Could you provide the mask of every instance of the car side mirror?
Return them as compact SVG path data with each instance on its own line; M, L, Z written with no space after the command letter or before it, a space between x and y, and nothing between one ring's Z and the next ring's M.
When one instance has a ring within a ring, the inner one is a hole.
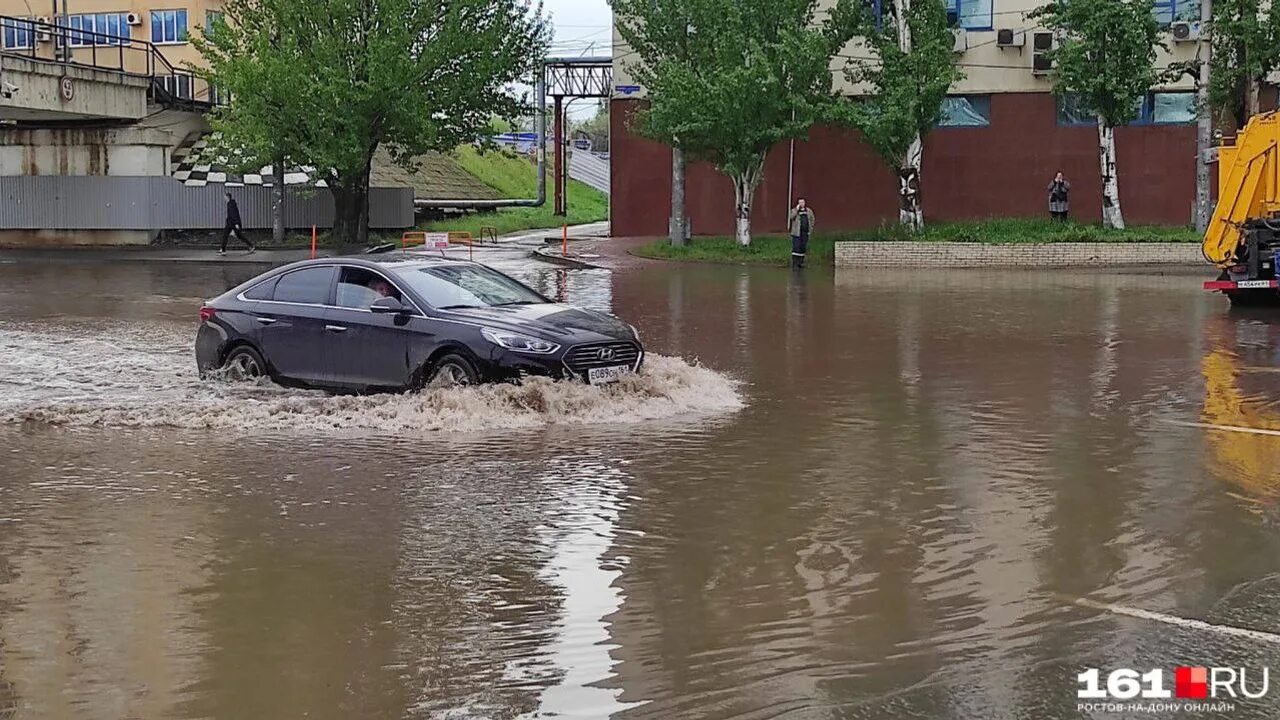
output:
M381 297L370 306L370 311L376 314L399 314L406 313L407 309L400 301L393 297Z

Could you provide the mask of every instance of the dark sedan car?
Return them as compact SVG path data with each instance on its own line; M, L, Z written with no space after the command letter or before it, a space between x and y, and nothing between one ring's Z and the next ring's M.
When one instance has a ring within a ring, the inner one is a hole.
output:
M526 374L579 379L595 384L611 382L639 369L645 355L634 328L609 314L556 303L506 275L476 263L399 254L311 260L273 269L204 304L196 340L196 362L202 375L223 368L242 376L266 375L283 384L353 391L399 390L518 379Z

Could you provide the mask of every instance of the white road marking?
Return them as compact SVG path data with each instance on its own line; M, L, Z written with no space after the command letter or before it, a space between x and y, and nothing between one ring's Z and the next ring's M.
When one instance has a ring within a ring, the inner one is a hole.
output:
M1170 424L1187 427L1194 427L1234 432L1263 435L1276 436L1280 436L1280 430L1216 424L1176 421L1169 421Z
M1280 635L1237 627L1221 625L1123 606L1080 598L1064 598L1073 604L1083 607L1141 619L1145 619L1190 629L1204 630L1224 635L1249 639L1272 644L1280 644Z

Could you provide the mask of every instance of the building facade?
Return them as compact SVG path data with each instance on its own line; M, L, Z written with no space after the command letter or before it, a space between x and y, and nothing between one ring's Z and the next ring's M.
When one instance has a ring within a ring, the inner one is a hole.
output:
M67 52L76 62L101 67L113 67L140 74L165 76L167 69L182 71L201 64L201 55L190 40L196 32L208 32L221 16L223 0L0 0L0 15L68 28L69 32L64 38L41 30L39 25L25 26L19 22L6 22L0 34L0 48L12 52L27 52L40 59L57 59ZM172 72L167 79L166 88L177 97L208 101L211 92L203 83L183 72Z
M945 103L943 124L926 136L921 195L927 221L1048 216L1047 185L1059 170L1072 182L1071 211L1074 218L1091 221L1102 217L1097 125L1071 98L1055 98L1043 51L1052 47L1052 37L1027 16L1042 3L1035 0L947 0L955 25L957 63L965 74ZM763 232L783 232L788 207L801 196L814 208L823 230L863 228L897 220L897 178L854 130L817 126L804 140L778 145L769 155L753 212L753 229ZM1145 99L1139 121L1116 132L1121 203L1128 223L1187 224L1193 213L1196 127L1193 78L1185 77L1171 85L1154 88ZM611 101L612 215L614 235L649 236L666 234L670 203L670 149L639 137L630 128L630 116L644 104L644 89L636 87L632 69L638 60L614 30L614 96ZM730 181L705 164L693 164L687 170L687 208L695 234L728 234L733 232L733 193ZM1199 42L1200 0L1156 0L1156 17L1168 30L1158 65L1194 59ZM834 73L839 90L854 97L864 90L846 83L842 72ZM841 55L859 55L857 41Z

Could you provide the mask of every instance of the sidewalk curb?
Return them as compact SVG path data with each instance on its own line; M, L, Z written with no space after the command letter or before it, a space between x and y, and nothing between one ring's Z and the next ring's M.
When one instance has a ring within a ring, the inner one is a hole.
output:
M530 253L530 257L551 263L582 269L605 269L600 266L569 256L568 257L561 255L550 248L536 248Z

